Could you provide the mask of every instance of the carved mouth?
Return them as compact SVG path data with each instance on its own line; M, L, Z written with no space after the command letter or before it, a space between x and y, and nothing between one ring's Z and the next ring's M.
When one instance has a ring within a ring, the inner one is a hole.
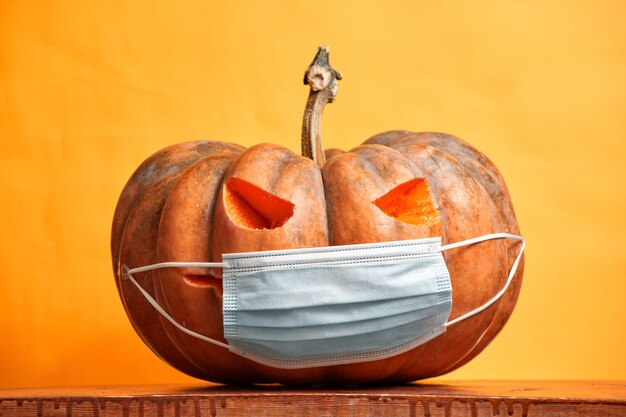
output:
M206 288L210 288L212 287L216 289L221 296L223 290L222 285L222 279L214 276L207 273L208 274L184 274L184 280L189 284L195 287Z

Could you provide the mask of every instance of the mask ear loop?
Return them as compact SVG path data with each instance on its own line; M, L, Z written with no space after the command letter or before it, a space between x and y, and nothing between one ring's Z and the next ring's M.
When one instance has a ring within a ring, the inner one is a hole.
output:
M142 272L164 268L175 267L192 267L223 268L225 265L221 262L165 262L131 269L125 265L121 265L122 273L122 278L130 280L133 284L142 294L149 303L166 319L174 326L185 334L212 344L216 345L241 356L246 357L245 353L227 344L188 329L177 322L135 279L132 274ZM515 274L525 247L525 242L523 237L506 233L496 233L441 246L440 251L444 251L455 248L494 239L507 238L523 242L516 259L513 264L506 282L502 289L491 299L481 306L444 324L443 327L447 327L451 325L459 322L479 313L487 308L501 298L508 288Z
M477 243L483 242L488 240L506 238L521 241L521 247L517 256L512 266L508 277L502 289L493 297L488 301L479 307L473 310L445 323L443 327L447 327L482 312L501 298L508 288L516 272L523 253L525 248L525 242L524 237L507 233L494 233L442 246L440 250L443 251L463 246L471 245Z
M125 265L122 265L122 275L124 279L129 279L137 288L151 305L165 318L174 326L184 333L201 340L208 342L226 349L235 353L239 352L227 344L200 334L188 329L180 324L166 311L161 306L134 278L132 274L134 273L170 267L198 267L217 268L225 266L220 262L164 262L147 266L130 269Z

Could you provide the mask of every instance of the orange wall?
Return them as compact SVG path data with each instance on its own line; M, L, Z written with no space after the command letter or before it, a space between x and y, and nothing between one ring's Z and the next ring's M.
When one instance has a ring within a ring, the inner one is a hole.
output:
M173 382L191 381L159 361L138 339L125 316L114 285L108 245L113 210L122 187L136 166L153 151L177 141L205 138L237 142L246 146L268 140L298 149L300 119L307 92L301 78L319 43L332 44L332 64L344 74L337 101L325 111L324 133L327 146L350 148L376 132L396 128L445 131L461 136L489 155L505 174L528 245L525 283L517 308L505 330L481 356L448 378L549 378L626 379L626 251L626 24L626 3L619 1L475 2L370 1L346 3L338 1L253 2L175 1L88 2L76 0L3 2L0 8L0 205L0 387Z

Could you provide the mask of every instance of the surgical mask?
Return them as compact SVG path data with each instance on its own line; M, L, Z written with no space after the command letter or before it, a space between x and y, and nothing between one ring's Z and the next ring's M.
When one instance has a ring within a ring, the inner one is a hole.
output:
M129 279L159 313L181 331L191 336L222 347L236 354L262 364L278 368L291 369L355 363L387 358L410 350L442 334L446 328L486 309L502 296L514 277L525 246L522 237L506 233L496 233L442 246L440 237L390 242L231 254L224 254L221 262L168 262L130 269L123 265L124 277ZM133 277L134 273L168 267L192 267L223 268L223 318L225 343L190 330L178 323ZM442 252L457 247L476 244L488 240L505 238L521 241L521 246L503 288L483 305L452 320L448 320L452 307L452 290L450 277Z

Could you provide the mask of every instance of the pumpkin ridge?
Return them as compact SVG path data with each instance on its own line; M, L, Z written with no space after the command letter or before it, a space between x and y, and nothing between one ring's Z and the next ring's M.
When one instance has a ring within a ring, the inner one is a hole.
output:
M494 211L499 221L501 229L516 234L520 233L511 199L504 178L495 165L488 157L465 141L453 135L435 132L421 132L406 136L397 136L390 141L388 146L397 147L415 142L441 150L445 152L463 166L467 171L484 190L493 202ZM442 374L449 372L465 364L484 349L502 329L508 320L519 294L524 267L524 258L523 255L517 269L516 277L507 294L498 302L496 314L492 323L484 333L480 341L471 352ZM517 245L509 244L506 264L510 267L517 254Z
M450 189L446 186L445 180L454 186L460 180L464 181L463 189L470 195L474 195L482 201L481 206L473 206L475 211L482 206L479 213L486 219L490 219L491 226L487 228L481 225L482 233L488 233L496 231L501 228L502 222L496 214L497 205L479 181L472 177L467 171L466 167L453 156L433 146L419 142L407 141L399 145L395 145L395 149L413 160L415 164L420 166L429 182L433 184L432 191L435 195L438 203L443 205L442 218L444 225L444 242L454 241L472 237L465 232L458 230L451 234L451 225L457 224L466 225L471 228L484 222L468 217L466 210L457 213L456 205L460 202L449 201L445 194L450 194L454 188ZM471 340L465 338L460 342L455 342L455 348L460 348L464 344L463 353L459 352L462 357L455 357L454 362L450 363L441 362L440 369L429 369L427 375L439 375L445 373L457 363L462 360L474 351L475 347L479 345L484 335L494 322L497 311L502 303L498 302L477 316L471 317L472 322L460 323L454 326L469 326L473 322L481 321L480 328L484 329ZM466 271L458 270L455 274L454 260L465 251L473 250L482 251L480 247L472 249L468 248L455 249L454 259L451 253L444 253L452 276L453 288L457 288L456 294L460 294L458 290L459 276L471 278ZM488 243L493 246L494 256L487 258L495 260L502 256L506 257L507 250L504 242L494 242ZM442 340L436 339L429 343L436 345L442 343L447 339L458 337L460 331L457 327L452 327L442 336ZM453 300L452 318L464 313L457 310L460 305L458 300ZM506 278L506 270L502 270L498 275L497 281L500 282ZM419 357L415 357L413 364L419 367L424 367ZM483 298L488 299L488 295L483 294ZM477 201L470 201L472 205L477 203ZM468 311L474 309L469 305ZM491 273L497 274L494 268ZM480 213L486 209L488 213ZM495 293L497 285L493 285ZM420 163L427 160L428 164ZM443 178L443 182L436 180ZM463 215L468 218L462 220Z
M128 257L135 258L133 262L128 262L130 267L150 264L154 262L155 256L154 250L157 238L154 225L159 222L167 193L175 183L176 176L163 178L151 186L145 193L141 194L127 218L120 242L120 263L127 263ZM160 316L129 281L124 281L118 272L119 292L126 312L131 319L133 327L144 343L158 356L175 367L192 376L201 374L174 346L170 339L164 333L157 323L161 323ZM150 271L134 277L147 292L154 296L156 289ZM133 317L142 322L148 317L151 317L150 326L135 326ZM148 216L148 225L145 221L146 215L151 212L153 216ZM132 224L136 221L141 223Z
M167 196L160 218L156 251L156 262L173 261L212 261L209 250L213 233L213 221L214 209L225 174L232 161L238 156L235 152L226 151L203 157L187 168L179 177ZM218 324L214 322L217 316L221 317L221 280L204 268L194 268L184 267L158 270L154 278L157 301L167 309L171 315L191 328L216 339L224 341ZM208 353L209 358L219 355L233 355L222 351L221 347L207 346L197 346L197 341L182 333L163 318L159 317L165 336L194 368L201 373L204 380L208 378L217 382L237 382L242 380L238 376L206 363L207 355L198 355L198 349ZM186 297L194 302L181 302L181 297ZM200 194L195 194L199 188Z

